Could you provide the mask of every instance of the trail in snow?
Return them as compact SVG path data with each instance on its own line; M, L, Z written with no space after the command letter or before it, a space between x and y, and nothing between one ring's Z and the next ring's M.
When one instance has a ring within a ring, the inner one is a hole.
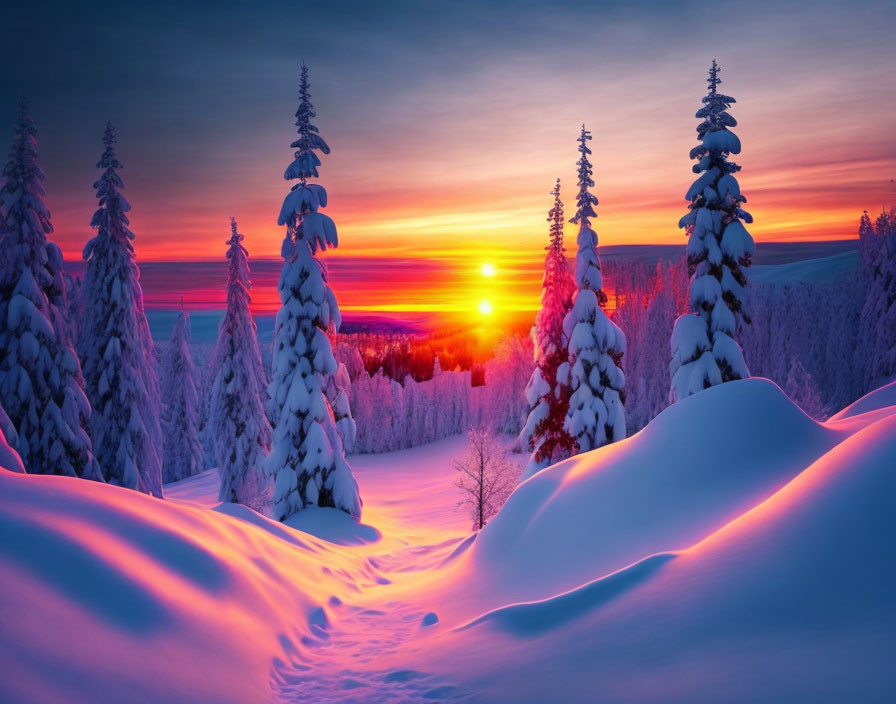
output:
M385 455L359 455L350 458L364 498L363 524L359 526L330 510L301 512L301 522L288 525L365 554L374 582L359 595L358 603L345 603L335 598L309 618L310 635L302 638L300 650L287 648L290 662L277 658L271 671L271 688L281 702L348 702L465 701L469 696L446 679L414 669L381 666L381 662L436 623L439 617L426 609L394 598L395 580L437 567L463 553L470 544L470 517L456 509L459 497L451 462L466 450L467 437L459 436L421 447ZM218 481L214 471L166 487L166 497L195 505L214 506Z
M467 701L469 696L448 680L418 670L399 667L385 668L377 665L426 630L434 617L432 612L390 597L395 587L393 579L437 567L469 546L470 518L456 508L460 497L453 482L455 473L450 462L466 450L467 438L462 436L387 455L366 455L350 458L365 502L363 516L384 533L381 546L395 549L372 553L367 562L379 573L389 575L364 598L364 605L330 604L333 619L324 618L314 632L316 637L305 642L311 655L297 667L281 664L272 673L272 688L282 702L368 703L418 701Z
M305 643L315 654L299 666L281 664L274 669L271 680L272 689L282 702L358 702L373 703L430 700L445 701L464 701L468 696L447 680L416 670L397 667L385 669L376 666L380 659L395 652L424 627L426 613L401 602L388 602L380 609L342 605L336 609L339 618L332 624L326 623L314 630L315 638L305 638Z

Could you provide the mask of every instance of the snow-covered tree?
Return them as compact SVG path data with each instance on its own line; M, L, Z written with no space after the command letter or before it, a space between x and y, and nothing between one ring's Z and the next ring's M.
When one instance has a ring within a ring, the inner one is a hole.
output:
M896 209L883 211L872 225L866 212L860 225L860 247L862 255L865 296L860 319L860 336L866 391L896 378Z
M529 407L525 397L525 389L534 369L534 345L530 336L508 335L499 340L494 349L492 358L484 364L485 385L482 392L482 414L478 421L496 433L519 434L524 425L529 412ZM476 388L469 391L476 392Z
M875 229L867 210L865 210L861 216L858 230L860 259L863 266L866 270L873 270L878 257L880 240L877 239Z
M74 348L79 351L79 339L83 325L85 308L83 298L83 278L64 274L64 278L66 304L63 316L67 325L67 333Z
M218 369L215 358L217 347L216 342L204 344L192 343L190 347L194 363L197 370L197 383L198 405L197 409L199 438L203 449L203 466L208 467L217 467L218 463L215 446L216 440L211 421L211 412L213 388Z
M87 244L83 253L85 261L82 322L79 344L87 395L92 407L90 426L95 454L108 482L162 497L162 441L159 412L159 387L154 347L145 313L128 214L131 206L119 190L123 185L117 170L123 168L115 153L116 134L112 124L107 124L103 140L104 150L96 167L103 171L95 186L99 206L90 223L98 232Z
M749 266L754 249L754 243L743 223L752 223L752 217L741 207L746 201L734 176L742 168L728 159L729 155L741 153L741 142L729 128L738 124L727 110L736 100L719 92L719 67L713 59L708 78L709 91L696 115L702 121L697 128L700 144L690 151L690 157L697 160L692 171L700 175L688 190L689 212L678 222L689 237L687 250L690 276L690 313L680 316L673 328L670 397L672 402L717 384L750 376L743 353L735 338L735 332L740 322L750 322L743 306L747 281L744 269Z
M90 405L84 392L79 361L70 341L64 315L66 303L61 250L46 238L53 230L50 213L42 199L44 174L37 162L36 128L22 98L19 105L11 151L2 173L4 182L0 190L0 210L3 214L3 231L0 236L0 402L16 430L15 447L29 472L75 476L102 481L102 472L93 454L88 430Z
M171 339L165 352L163 372L163 398L166 406L162 416L164 435L163 479L166 483L180 480L201 472L203 468L203 451L198 432L198 401L196 389L196 374L189 347L190 335L190 320L182 305L174 326Z
M13 472L26 473L20 457L14 448L17 440L17 435L16 430L11 421L0 405L0 467Z
M789 371L783 382L782 387L786 394L809 416L818 420L824 420L827 415L826 410L819 393L818 387L799 359L790 359Z
M564 428L577 442L579 452L584 452L627 437L623 390L625 378L621 368L621 360L627 346L623 332L607 316L601 306L607 301L602 288L601 266L597 253L597 235L591 228L591 218L597 217L594 207L599 201L590 191L594 184L587 142L593 138L583 125L579 139L577 212L569 222L579 225L575 279L578 286L572 308L564 319L563 330L568 342L569 360L558 369L558 380L572 389Z
M469 449L465 456L454 462L454 466L459 475L455 483L464 495L458 506L468 506L473 519L473 530L481 530L485 525L501 508L517 484L520 472L518 465L509 456L507 450L496 436L484 428L469 428Z
M564 319L571 309L575 283L568 269L563 242L563 206L560 196L560 178L552 189L553 203L547 218L550 225L550 240L546 250L542 288L541 307L537 315L534 331L536 365L525 391L530 410L519 439L520 447L533 453L524 475L528 476L575 453L576 443L563 426L569 406L570 388L558 380L557 372L561 365L568 361L567 339L563 328Z
M231 217L231 236L228 242L227 310L220 326L212 366L215 374L211 392L210 429L214 439L215 454L221 478L219 497L221 501L241 503L263 513L270 513L271 489L264 473L264 463L270 450L272 434L265 412L266 390L267 385L257 340L256 325L250 313L250 282L247 250L242 243L244 236L238 232L236 221Z
M799 405L813 417L822 418L846 406L864 393L862 381L862 362L865 344L858 344L859 318L863 298L862 283L852 270L830 279L808 282L753 282L749 288L747 301L752 323L740 330L740 342L752 373L775 381Z
M614 281L616 290L625 292L617 304L613 317L615 322L626 331L628 351L623 360L623 370L626 376L626 404L627 427L630 434L641 429L660 412L668 406L670 385L668 344L676 317L687 310L686 304L679 308L679 303L687 297L686 261L682 256L679 261L659 261L652 267L645 262L634 260L615 262L616 275Z
M265 470L273 480L273 517L280 521L307 506L336 507L359 519L361 514L361 502L357 483L344 456L343 442L325 394L327 378L338 370L327 335L330 324L338 329L341 319L336 299L329 286L326 266L314 256L316 252L338 244L336 228L332 219L318 210L327 204L327 193L321 185L307 183L307 179L318 177L319 158L316 152L329 153L329 148L312 122L315 115L310 97L307 67L303 65L296 122L299 138L290 145L296 150L294 159L284 172L285 179L298 181L285 198L278 221L286 230L282 251L284 263L279 285L282 306L276 319L268 415L274 432L272 449Z
M337 372L327 378L326 395L334 415L336 425L342 439L345 453L350 455L353 451L357 435L357 427L352 415L350 406L351 380L346 364L339 362L337 366Z

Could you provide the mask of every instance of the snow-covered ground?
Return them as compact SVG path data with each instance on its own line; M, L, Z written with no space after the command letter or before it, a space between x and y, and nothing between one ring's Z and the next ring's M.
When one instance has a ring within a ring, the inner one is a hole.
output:
M828 281L857 270L859 257L857 251L845 251L832 256L775 264L756 265L748 268L748 277L752 283L784 283L797 282L810 283Z
M473 540L468 516L458 509L451 461L466 448L462 437L400 452L351 458L365 504L361 525L332 509L308 511L283 526L236 505L218 506L214 471L166 487L166 500L81 480L0 471L0 700L96 702L404 702L438 700L480 702L888 702L896 688L896 532L892 507L896 483L896 386L881 389L823 425L810 420L768 381L754 379L715 387L675 404L635 437L544 470L521 485L498 516Z

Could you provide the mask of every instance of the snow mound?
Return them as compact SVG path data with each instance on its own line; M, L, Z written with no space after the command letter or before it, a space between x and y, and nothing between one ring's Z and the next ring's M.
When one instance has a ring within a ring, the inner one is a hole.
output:
M428 657L449 659L455 669L471 668L469 678L481 676L488 653L498 652L515 666L489 679L483 702L590 701L625 702L750 702L887 701L896 687L896 637L896 564L892 559L896 536L892 497L896 491L896 417L894 413L866 425L812 463L776 493L685 550L642 579L623 585L610 601L588 591L602 588L601 582L537 605L516 605L481 618L470 633L458 633L450 651L441 650ZM560 628L556 626L569 612L575 616Z
M317 537L233 504L216 506L217 476L213 471L166 487L166 501L119 488L65 477L0 473L0 701L151 702L377 701L416 702L434 699L521 704L550 701L631 703L889 701L896 690L896 513L896 409L887 386L823 425L809 419L771 382L755 378L708 389L678 402L633 437L545 469L521 484L495 519L474 539L466 516L457 512L450 459L466 447L463 437L399 453L356 458L375 538L359 525L348 533L340 511L315 509L304 519Z
M879 411L887 409L891 407L896 407L896 380L867 394L833 416L828 420L837 421L852 418L856 416L875 411Z
M476 565L474 573L488 572L497 593L514 600L542 599L573 588L636 563L645 556L686 548L774 493L808 465L846 437L846 433L816 423L795 406L778 387L768 380L750 379L716 386L672 405L634 437L572 458L542 471L520 485L499 514L484 528L468 556Z
M474 620L459 630L466 630L482 624L491 623L516 636L532 636L562 625L580 617L589 610L597 607L624 593L652 575L667 562L676 557L676 553L658 553L583 586L560 595L539 601L509 605L492 611Z
M269 700L272 668L300 665L306 645L320 635L325 607L377 579L371 568L356 556L239 507L245 515L234 516L174 501L163 501L123 488L64 477L24 475L0 469L0 581L4 597L0 601L0 656L4 701L252 702Z
M344 545L360 545L378 542L382 536L376 528L356 521L347 513L319 507L309 507L286 519L285 524L295 529L335 544Z

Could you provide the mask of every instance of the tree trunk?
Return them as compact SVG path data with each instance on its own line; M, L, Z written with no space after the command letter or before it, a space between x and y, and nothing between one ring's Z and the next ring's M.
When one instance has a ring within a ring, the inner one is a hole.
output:
M484 526L484 459L480 453L479 491L478 504L478 516L479 514L478 523L479 523L478 528L480 531Z

